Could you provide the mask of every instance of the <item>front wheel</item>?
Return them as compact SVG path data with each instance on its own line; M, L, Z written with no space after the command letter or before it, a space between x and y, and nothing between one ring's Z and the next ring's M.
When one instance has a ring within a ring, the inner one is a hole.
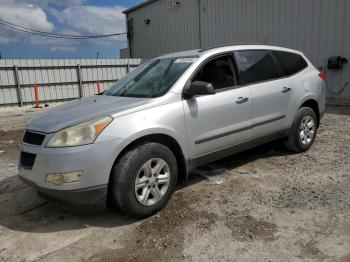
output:
M145 143L127 152L114 166L110 183L112 203L119 208L126 214L132 217L141 218L147 217L161 210L166 204L170 198L176 186L177 174L178 171L176 159L171 150L165 146L157 143Z
M311 147L314 142L317 132L318 125L317 122L317 118L315 113L312 108L307 107L303 107L298 111L290 133L288 138L285 142L286 147L290 150L296 152L305 152Z

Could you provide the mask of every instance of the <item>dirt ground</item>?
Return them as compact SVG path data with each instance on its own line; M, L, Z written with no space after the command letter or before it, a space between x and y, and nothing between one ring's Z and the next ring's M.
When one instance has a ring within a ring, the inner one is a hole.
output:
M112 210L89 215L84 215L66 212L40 199L31 188L20 182L17 176L18 146L24 127L25 121L38 113L31 109L0 110L0 261L205 261L339 261L346 262L350 261L350 107L342 106L329 107L323 119L314 145L308 152L301 154L292 154L286 151L280 143L275 142L225 159L203 168L191 177L189 183L178 188L166 208L156 215L144 220L134 220Z

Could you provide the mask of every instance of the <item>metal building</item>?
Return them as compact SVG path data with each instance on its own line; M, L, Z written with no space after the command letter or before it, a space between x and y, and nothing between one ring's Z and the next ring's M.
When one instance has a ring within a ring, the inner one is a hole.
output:
M329 57L340 56L350 60L350 0L149 0L125 11L128 31L128 55L133 58L148 58L157 56L165 53L189 49L206 48L217 45L222 45L238 43L263 43L293 48L303 51L317 67L326 66ZM328 98L350 98L350 64L345 64L341 70L331 70L327 72Z

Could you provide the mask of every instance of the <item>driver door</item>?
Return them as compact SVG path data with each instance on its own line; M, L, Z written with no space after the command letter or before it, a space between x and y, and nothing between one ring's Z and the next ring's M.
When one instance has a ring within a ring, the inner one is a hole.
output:
M219 152L223 149L245 142L251 139L252 115L252 109L250 92L248 87L238 87L232 54L226 54L212 58L201 65L195 75L190 81L202 81L212 83L216 91L216 94L199 96L190 98L183 101L188 138L189 151L191 159L199 159L211 153Z

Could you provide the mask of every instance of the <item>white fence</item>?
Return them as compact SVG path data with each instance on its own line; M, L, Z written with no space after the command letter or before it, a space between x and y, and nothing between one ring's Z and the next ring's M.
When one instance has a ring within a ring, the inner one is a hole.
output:
M35 99L34 88L34 83L37 82L38 88L39 103L66 101L78 98L92 95L98 93L97 88L97 82L99 82L101 92L105 90L111 84L119 79L141 63L141 59L62 59L52 60L35 59L31 60L0 60L0 106L22 106L28 104L33 104Z

